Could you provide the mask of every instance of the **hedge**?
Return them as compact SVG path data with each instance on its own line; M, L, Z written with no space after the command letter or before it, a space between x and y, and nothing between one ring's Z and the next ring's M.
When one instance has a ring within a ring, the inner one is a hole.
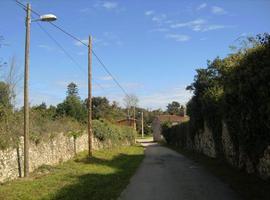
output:
M265 150L270 144L270 81L270 37L268 33L263 35L259 35L255 38L248 38L248 47L240 48L237 52L233 53L222 59L218 57L212 61L208 61L208 67L204 68L198 69L193 82L187 89L193 91L194 95L187 105L187 113L190 117L190 137L192 141L195 135L204 129L204 122L206 122L208 127L212 130L217 149L217 153L221 156L223 147L221 142L222 124L222 120L226 123L235 147L236 153L239 155L241 148L252 162L253 166L257 165ZM167 131L169 135L167 139L171 140L172 135L179 137L177 134L173 134ZM178 129L178 127L173 127L171 131Z

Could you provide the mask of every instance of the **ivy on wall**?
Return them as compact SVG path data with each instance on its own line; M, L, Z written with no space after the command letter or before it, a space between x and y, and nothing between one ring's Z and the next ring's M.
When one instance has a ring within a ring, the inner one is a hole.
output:
M212 131L217 152L221 157L223 150L221 139L222 131L222 121L225 121L227 125L236 150L239 151L239 146L248 156L254 166L256 166L265 149L270 143L270 37L268 33L247 39L244 47L239 48L236 52L222 59L218 57L212 61L208 61L208 65L206 69L197 69L194 81L187 89L193 91L194 95L187 105L187 113L190 117L189 125L181 125L177 127L172 127L164 126L163 131L165 139L171 141L178 140L184 137L188 134L192 141L195 135L204 130L204 121ZM180 134L181 130L185 132ZM189 127L187 132L186 126Z

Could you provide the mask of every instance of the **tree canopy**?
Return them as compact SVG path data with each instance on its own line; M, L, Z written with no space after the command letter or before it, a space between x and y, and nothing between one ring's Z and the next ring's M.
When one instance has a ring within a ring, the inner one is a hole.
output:
M173 101L173 102L168 104L167 106L167 110L166 110L169 114L173 114L176 115L180 114L180 109L181 107L179 102Z
M217 58L210 62L209 60L207 69L198 69L194 81L187 89L193 91L194 95L187 105L187 111L190 116L190 122L194 134L204 127L204 120L213 131L217 148L222 147L221 137L222 121L226 122L237 151L241 148L246 152L255 165L266 147L270 142L269 129L270 119L270 95L269 91L270 69L270 38L269 34L264 34L251 39L247 38L251 43L240 49L235 53L231 54L223 59Z

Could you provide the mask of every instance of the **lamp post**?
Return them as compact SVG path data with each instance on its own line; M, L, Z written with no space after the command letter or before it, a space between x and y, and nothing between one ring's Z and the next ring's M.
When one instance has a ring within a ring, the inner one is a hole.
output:
M92 121L92 38L93 37L89 36L88 47L88 156L90 157L92 156L93 146L93 138Z
M29 174L29 59L30 39L30 35L31 15L31 6L28 2L26 10L26 23L25 21L26 28L25 49L25 60L24 79L24 175L26 178ZM44 21L49 22L54 21L57 19L55 15L49 14L47 15L43 15L42 17L41 15L39 19L32 21Z
M144 114L142 110L141 114L141 118L142 122L141 121L142 125L141 123L142 128L141 126L142 131L141 129L142 132L141 135L142 133L142 138L144 138Z
M142 110L141 112L139 112L141 115L141 138L144 138L144 114Z

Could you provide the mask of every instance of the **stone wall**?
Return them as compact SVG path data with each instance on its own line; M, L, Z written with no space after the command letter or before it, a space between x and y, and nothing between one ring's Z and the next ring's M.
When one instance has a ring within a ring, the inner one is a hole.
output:
M210 130L205 123L204 127L204 131L201 132L195 135L194 140L194 144L195 150L204 154L210 157L215 158L217 154L215 149L215 144L212 132Z
M266 179L270 178L270 145L265 149L264 154L259 160L259 163L254 167L250 159L241 146L237 149L233 143L231 136L225 123L223 123L222 131L221 135L223 155L227 162L233 166L240 169L244 169L248 173L257 173L261 178ZM204 154L208 156L214 158L218 156L216 151L215 144L212 131L207 127L206 122L204 125L204 131L196 134L192 143L188 142L187 144L187 148L191 149Z
M29 162L30 173L42 165L55 165L70 159L77 153L88 149L88 139L87 134L83 134L83 135L75 139L72 137L68 137L61 133L56 136L48 141L43 141L37 144L30 142L29 148L29 152L30 164ZM18 149L8 149L0 152L0 182L4 182L9 180L14 179L20 176L20 170L23 174L23 141L22 138ZM96 139L94 139L93 144L93 148L96 149L104 148L106 146L110 146L110 142L105 144L100 142Z
M228 131L227 125L224 122L222 125L222 133L221 137L223 149L224 156L229 163L234 166L237 166L237 161L236 156L237 158L237 153L235 149L235 147L232 140L230 135Z

